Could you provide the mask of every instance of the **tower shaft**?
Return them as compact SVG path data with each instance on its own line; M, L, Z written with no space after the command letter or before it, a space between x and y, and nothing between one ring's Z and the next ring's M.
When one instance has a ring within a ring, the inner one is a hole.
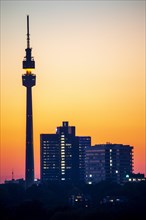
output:
M33 119L32 102L32 87L35 86L36 76L37 75L31 74L33 73L29 74L25 73L27 74L22 75L22 82L24 87L25 85L26 89L26 157L25 168L25 172L26 188L30 187L34 182L34 160L33 143Z
M26 187L30 187L33 184L34 180L34 161L33 144L33 123L32 106L32 88L30 87L26 87L26 164L25 171Z
M23 75L22 76L22 83L26 88L26 151L25 170L25 174L26 188L31 187L34 182L34 161L33 142L33 121L32 102L32 87L35 86L36 76L36 75L32 73L32 71L35 67L35 62L31 54L32 49L30 47L30 43L29 24L29 16L27 16L27 48L25 49L26 53L26 55L22 63L23 67L26 71L27 72Z

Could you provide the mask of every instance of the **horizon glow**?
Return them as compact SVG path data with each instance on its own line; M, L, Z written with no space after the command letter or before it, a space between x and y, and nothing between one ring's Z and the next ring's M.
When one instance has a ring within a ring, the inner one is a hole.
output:
M35 177L39 179L40 171L40 133L55 133L56 127L61 125L63 121L69 121L69 126L76 126L76 135L81 136L91 136L92 140L92 145L109 142L134 146L134 172L138 172L145 173L145 106L145 1L1 1L1 159L1 183L6 179L11 179L12 169L14 173L14 178L24 178L25 156L25 140L26 92L23 86L21 77L24 72L22 68L22 61L25 55L26 41L26 15L29 14L30 18L30 44L36 65L34 72L36 75L36 85L33 89L33 106L35 169Z

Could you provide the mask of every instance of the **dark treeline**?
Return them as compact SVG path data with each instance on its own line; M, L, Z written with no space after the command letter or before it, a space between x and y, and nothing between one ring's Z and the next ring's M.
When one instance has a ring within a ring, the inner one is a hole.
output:
M74 186L70 184L40 184L39 186L35 185L26 190L20 185L14 184L0 184L0 220L19 220L17 219L25 220L40 220L59 220L63 219L72 220L84 219L86 220L93 219L110 220L133 219L137 218L142 219L142 216L145 216L146 212L146 182L132 183L127 183L123 186L112 183L102 182L95 185L87 185L83 184ZM87 208L79 206L80 207L74 207L69 203L69 199L71 195L80 195L84 195L88 198L89 202L89 207ZM108 202L102 203L107 196L115 198L122 198L121 202L117 203L111 202L113 203Z

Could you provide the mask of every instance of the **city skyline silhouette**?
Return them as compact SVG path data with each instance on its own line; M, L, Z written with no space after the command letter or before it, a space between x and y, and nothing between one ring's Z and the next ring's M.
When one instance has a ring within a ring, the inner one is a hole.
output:
M2 48L1 64L1 129L1 183L6 179L11 179L12 169L15 178L24 177L25 151L25 92L21 85L21 75L25 73L21 68L21 60L24 55L24 49L26 38L26 15L29 14L31 19L31 43L37 64L35 71L37 78L37 86L33 90L34 134L34 152L36 168L35 173L36 178L40 178L40 142L39 138L41 133L54 133L54 128L63 121L68 121L77 127L77 135L84 135L92 137L92 145L109 142L114 143L126 144L134 146L134 168L135 172L145 173L145 86L144 82L145 74L145 51L144 47L145 41L145 21L144 2L135 1L121 2L111 2L91 1L49 2L16 2L18 1L9 2L1 1L2 23L1 31L2 39L1 44Z

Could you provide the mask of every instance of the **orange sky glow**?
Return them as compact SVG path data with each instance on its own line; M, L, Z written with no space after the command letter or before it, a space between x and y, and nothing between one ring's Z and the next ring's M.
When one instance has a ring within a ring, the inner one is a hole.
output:
M29 1L1 1L1 153L0 157L1 171L1 183L6 179L11 179L12 169L14 172L14 178L20 178L24 177L25 158L25 115L26 89L22 85L22 81L21 77L24 72L22 68L22 60L25 55L26 41L26 15L29 14L30 18L30 42L36 65L34 72L36 75L36 85L33 89L33 111L34 133L35 173L36 178L40 178L40 133L55 133L56 127L61 125L63 121L69 121L70 126L76 126L76 134L81 136L87 135L92 137L92 145L109 142L123 144L128 144L134 147L134 172L145 173L145 143L145 38L145 1Z

